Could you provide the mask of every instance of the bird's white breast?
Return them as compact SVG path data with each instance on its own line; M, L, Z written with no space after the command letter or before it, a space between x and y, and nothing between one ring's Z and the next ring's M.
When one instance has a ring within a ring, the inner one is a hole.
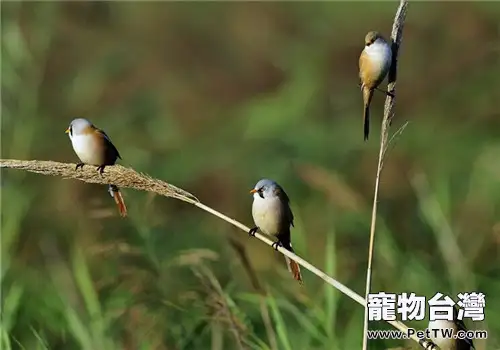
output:
M266 198L261 198L258 193L255 193L252 208L252 215L255 223L260 229L263 233L271 235L276 235L279 233L281 220L285 217L282 215L283 209L283 204L278 197Z
M99 144L95 140L93 135L89 134L80 134L78 135L74 135L70 137L74 151L82 162L87 164L96 165L100 165L101 159L102 159L101 155L103 150L99 149Z
M454 349L452 346L455 341L449 338L444 338L442 332L438 331L435 338L433 330L431 331L430 335L431 340L442 349L445 350ZM433 329L438 329L442 330L451 328L455 330L456 328L454 323L450 321L444 320L429 321L428 329L432 330Z
M390 46L385 42L377 41L372 44L364 48L365 52L370 59L371 64L374 65L374 69L378 70L385 75L389 69L392 59L392 52Z

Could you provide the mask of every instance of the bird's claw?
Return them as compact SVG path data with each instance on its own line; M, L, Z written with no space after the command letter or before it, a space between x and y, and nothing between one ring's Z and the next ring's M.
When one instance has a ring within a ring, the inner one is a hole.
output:
M79 169L80 168L84 169L83 168L83 166L86 164L82 163L78 163L77 165L76 163L75 171Z
M98 166L96 170L99 171L99 172L102 176L104 171L105 165L100 165L102 166Z
M395 98L394 90L388 91L378 88L375 89L393 98Z
M281 242L279 241L274 242L271 246L273 248L277 251L279 246L281 246Z
M255 228L250 229L248 233L250 237L251 236L254 237L256 233L259 228L257 227L253 227Z

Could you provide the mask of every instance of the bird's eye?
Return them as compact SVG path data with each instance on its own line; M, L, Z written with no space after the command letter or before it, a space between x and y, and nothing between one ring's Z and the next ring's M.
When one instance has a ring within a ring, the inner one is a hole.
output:
M71 136L73 136L72 133L73 129L70 125L69 131Z
M258 191L259 196L262 198L264 198L264 197L263 193L264 189L262 186Z

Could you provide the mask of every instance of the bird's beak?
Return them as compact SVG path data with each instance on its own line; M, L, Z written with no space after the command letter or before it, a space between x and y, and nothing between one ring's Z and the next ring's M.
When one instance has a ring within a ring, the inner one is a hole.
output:
M65 131L65 133L69 133L70 132L70 128L68 127Z
M250 189L250 194L256 193L258 191L256 189L252 189L251 191Z

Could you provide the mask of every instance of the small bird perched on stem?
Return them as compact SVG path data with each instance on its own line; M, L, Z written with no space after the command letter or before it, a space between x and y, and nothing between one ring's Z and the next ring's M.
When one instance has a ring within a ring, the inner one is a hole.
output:
M273 245L276 250L279 245L294 253L291 243L290 226L293 226L294 217L289 204L289 199L282 187L272 180L266 179L261 179L250 192L253 194L254 199L252 207L252 215L256 226L249 231L249 235L254 236L259 229L265 234L274 236L278 239ZM288 268L294 278L302 284L302 277L298 263L285 256Z
M458 319L458 310L455 304L453 308L453 321L445 320L439 320L429 321L428 328L431 333L430 339L442 350L470 350L475 349L472 339L466 338L462 339L458 338L454 339L458 331L468 331L463 321ZM450 334L445 334L451 329L454 335L450 337Z
M392 51L390 46L382 36L378 32L370 31L365 37L365 46L359 58L359 75L361 82L361 88L363 96L364 110L363 116L364 126L364 141L368 140L369 134L369 109L374 91L385 78L390 68L392 60Z
M117 159L121 158L118 151L111 141L107 134L103 131L94 126L91 122L83 118L78 118L73 120L65 131L69 136L74 150L81 162L77 164L75 170L77 170L87 164L97 166L97 170L102 174L106 165L114 165ZM120 214L123 218L127 216L127 209L122 195L117 186L110 184L108 190L110 194L114 199L117 205Z

